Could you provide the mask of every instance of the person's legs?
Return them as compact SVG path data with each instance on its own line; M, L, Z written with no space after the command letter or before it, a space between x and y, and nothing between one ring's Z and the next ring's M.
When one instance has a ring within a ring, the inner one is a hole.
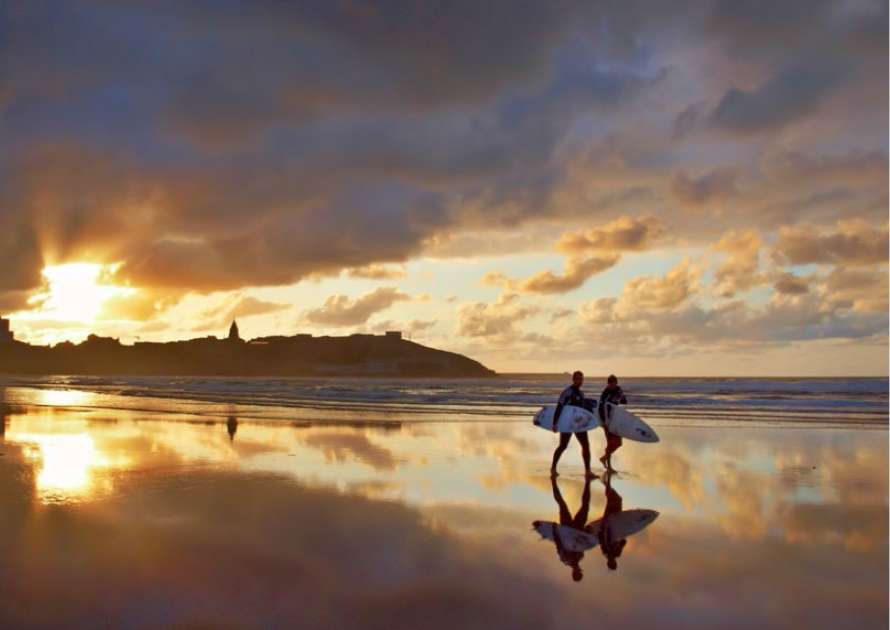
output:
M606 465L611 469L611 455L622 445L623 441L621 437L607 432L607 441L605 454L601 461L605 460Z
M571 438L572 434L570 433L560 433L560 440L558 445L554 452L551 467L551 475L553 476L557 475L556 470L557 464L562 454L566 448Z
M610 434L608 430L603 426L605 437L606 445L603 456L600 457L599 460L607 469L609 466L609 442Z
M582 456L586 474L590 474L590 449L588 435L586 431L584 432L574 433L582 448Z

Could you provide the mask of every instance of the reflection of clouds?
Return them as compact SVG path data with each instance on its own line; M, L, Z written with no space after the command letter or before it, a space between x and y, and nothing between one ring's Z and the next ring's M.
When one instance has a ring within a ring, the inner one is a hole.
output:
M717 490L727 513L720 515L719 521L724 532L736 539L756 540L765 537L769 525L763 513L763 496L765 488L761 484L761 477L752 473L727 467L717 474Z
M887 509L884 504L846 506L838 504L797 504L789 506L781 516L786 540L795 543L824 545L828 547L841 547L849 551L871 552L887 541L888 532Z
M105 623L115 626L147 625L165 627L179 625L269 627L291 619L306 628L354 627L409 628L422 618L424 628L523 626L529 623L545 624L557 611L562 599L557 589L537 577L515 570L508 558L485 553L485 548L428 525L420 513L393 501L371 501L356 495L306 489L276 477L195 473L167 478L163 493L151 484L133 487L127 496L105 503L100 517L89 511L68 511L64 520L38 513L32 526L37 531L52 524L53 535L31 535L8 546L9 532L0 530L0 549L10 575L28 574L29 579L0 590L0 626L59 626L77 614L88 620L100 606ZM53 602L52 606L16 606L11 604L27 595L27 601ZM63 547L74 545L83 561L72 564ZM578 624L582 609L561 612L564 618ZM97 530L113 529L114 536L96 535ZM548 596L544 608L533 594Z
M680 501L686 510L691 510L703 503L706 497L701 470L693 466L690 456L675 448L649 448L645 451L632 444L627 455L623 453L633 470L639 470L647 482L661 485L667 488L670 493Z
M370 466L376 470L392 470L396 468L397 461L390 450L372 442L367 436L357 433L319 432L308 435L304 441L306 445L320 450L328 462L342 462L354 459Z

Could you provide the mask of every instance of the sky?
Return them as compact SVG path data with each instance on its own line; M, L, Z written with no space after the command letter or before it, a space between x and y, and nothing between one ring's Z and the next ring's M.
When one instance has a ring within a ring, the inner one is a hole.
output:
M888 367L888 3L862 0L757 2L752 0L480 2L153 0L11 0L0 5L0 305L19 339L35 343L79 342L92 332L129 342L225 335L235 317L245 338L276 334L342 335L399 329L419 343L466 354L499 371L643 375L887 375Z

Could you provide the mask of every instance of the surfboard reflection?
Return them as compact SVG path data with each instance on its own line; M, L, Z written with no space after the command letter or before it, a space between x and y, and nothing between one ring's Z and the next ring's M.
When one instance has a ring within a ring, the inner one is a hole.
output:
M532 526L542 538L554 542L559 560L571 568L573 581L583 580L583 571L580 564L585 552L599 546L609 570L616 570L628 538L649 526L659 516L657 511L645 509L623 510L623 498L611 485L611 475L607 474L601 480L604 486L606 503L602 517L587 524L590 502L590 480L585 480L581 506L573 517L560 491L556 477L551 480L553 495L559 508L559 523L551 521L533 521Z

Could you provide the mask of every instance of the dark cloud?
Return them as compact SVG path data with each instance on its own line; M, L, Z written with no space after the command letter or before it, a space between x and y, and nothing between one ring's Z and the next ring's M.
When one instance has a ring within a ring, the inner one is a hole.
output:
M670 184L671 191L675 198L683 204L693 206L703 205L713 201L725 200L738 194L735 183L737 175L734 171L716 170L695 178L687 175L684 171L680 171L672 176Z
M834 232L821 231L809 225L783 227L779 233L779 239L775 246L774 256L781 261L792 264L809 264L842 263L852 265L886 264L888 260L888 231L886 225L880 228L876 228L866 222L858 221L842 222Z
M710 116L710 123L715 127L741 133L773 130L816 110L843 73L839 70L819 63L814 65L794 68L778 74L759 87L750 91L734 88L728 90Z
M161 292L204 291L291 283L306 277L408 260L429 248L446 256L505 251L512 244L495 242L485 232L508 229L521 233L526 223L556 218L585 225L629 213L660 212L667 176L678 172L672 192L690 203L704 203L743 186L711 175L685 176L713 169L709 153L678 156L662 118L683 109L683 131L708 124L742 132L778 128L812 115L840 94L856 97L856 112L885 111L874 99L858 98L863 85L886 86L886 36L876 26L887 13L882 3L789 3L766 10L759 3L682 3L665 7L640 2L438 3L250 2L78 1L7 2L0 10L0 124L4 137L0 178L0 291L36 288L44 263L75 260L122 261L121 279ZM886 198L854 185L858 174L831 190L875 211ZM797 204L827 191L814 180L797 190ZM701 78L701 93L690 94L682 87ZM884 148L869 158L887 168ZM525 247L538 247L534 238L519 236ZM712 61L726 72L705 72Z
M789 295L801 295L809 292L809 286L806 280L790 273L783 273L780 277L775 280L774 287L777 293Z

